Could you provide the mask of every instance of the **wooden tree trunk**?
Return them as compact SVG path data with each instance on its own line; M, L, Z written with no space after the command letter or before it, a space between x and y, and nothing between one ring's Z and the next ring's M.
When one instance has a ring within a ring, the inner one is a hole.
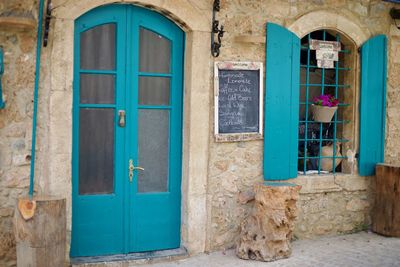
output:
M40 196L42 197L34 197L32 201L27 198L22 198L18 200L17 210L15 211L14 226L17 250L17 267L47 267L64 266L65 262L66 228L66 203L65 199Z
M267 183L254 186L255 196L255 201L252 214L243 221L241 225L241 231L239 240L236 249L236 253L239 258L246 259L250 259L264 261L271 261L289 257L291 254L291 245L290 243L294 226L294 222L297 215L297 209L296 204L301 186L287 183Z
M372 217L372 228L374 232L387 236L396 237L400 237L400 166L395 166L384 164L378 164L376 167L376 187L375 202Z

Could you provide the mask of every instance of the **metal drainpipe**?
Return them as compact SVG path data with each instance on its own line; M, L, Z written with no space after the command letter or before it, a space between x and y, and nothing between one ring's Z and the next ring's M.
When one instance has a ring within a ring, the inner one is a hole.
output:
M29 196L31 200L33 196L34 186L35 159L36 136L37 120L38 98L38 94L40 75L41 50L42 38L42 24L43 20L44 0L40 0L39 9L38 23L37 38L36 61L35 83L34 90L34 100L32 128L32 137L31 154L30 177Z

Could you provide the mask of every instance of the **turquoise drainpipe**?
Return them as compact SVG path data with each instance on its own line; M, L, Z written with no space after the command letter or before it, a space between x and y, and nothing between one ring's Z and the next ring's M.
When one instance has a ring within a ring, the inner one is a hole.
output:
M41 55L42 33L43 12L44 8L44 0L40 0L39 9L38 23L37 38L36 61L35 83L34 88L34 105L33 112L32 135L31 158L30 173L30 177L29 196L31 200L33 196L34 186L34 182L35 160L36 134L37 119L38 99L38 94L40 74L40 63Z
M3 50L1 46L0 48L0 109L3 109L5 106L5 104L2 97L2 83L1 79L4 72L4 59Z

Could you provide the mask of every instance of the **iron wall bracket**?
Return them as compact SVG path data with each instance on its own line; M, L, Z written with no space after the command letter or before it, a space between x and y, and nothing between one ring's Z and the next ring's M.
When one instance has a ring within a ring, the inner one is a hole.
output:
M220 11L220 0L214 0L213 7L212 27L211 32L211 53L213 57L218 57L220 53L221 41L225 31L223 26L222 24L219 28L219 22L220 21L216 20L215 14ZM217 41L215 40L215 36L217 33Z
M43 44L44 47L47 47L48 42L48 38L50 29L50 27L52 8L51 0L48 0L47 3L45 19L44 31Z

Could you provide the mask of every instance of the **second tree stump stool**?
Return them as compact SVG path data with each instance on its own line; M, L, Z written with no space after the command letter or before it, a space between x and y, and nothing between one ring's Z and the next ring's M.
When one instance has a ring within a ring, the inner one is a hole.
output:
M379 234L392 237L400 237L400 166L396 166L387 164L376 164L376 185L375 202L372 217L372 230Z

